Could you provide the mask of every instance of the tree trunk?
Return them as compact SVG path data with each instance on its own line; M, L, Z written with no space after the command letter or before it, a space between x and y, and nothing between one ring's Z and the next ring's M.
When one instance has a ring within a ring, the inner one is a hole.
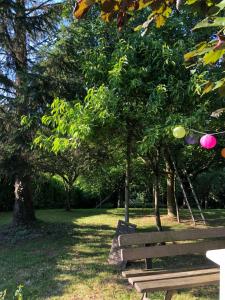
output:
M31 181L30 183L30 178L28 176L21 178L20 179L18 175L15 180L14 188L15 200L13 215L13 224L14 226L27 225L32 224L35 220L35 215L33 207L32 198L30 189Z
M207 209L208 209L208 197L205 197L204 204L204 208Z
M71 187L69 187L66 189L67 193L65 200L65 210L67 211L71 211L71 194L72 190Z
M174 218L176 217L176 213L175 196L175 173L168 162L169 161L166 161L167 187L167 215L172 218Z
M154 207L155 214L156 226L158 231L162 231L161 221L159 207L159 181L158 174L155 174L154 178L153 187L153 191Z
M71 211L71 202L73 186L75 181L76 180L70 177L71 176L66 177L62 176L63 179L66 192L65 205L65 210L67 211Z
M17 0L16 3L16 7L17 7L16 11L15 22L15 37L14 42L13 57L15 62L16 76L16 88L17 96L19 97L24 96L24 92L23 88L25 87L24 83L25 83L27 73L28 73L27 44L27 35L25 22L26 18L25 0ZM20 104L20 110L21 108L21 102Z
M15 82L17 101L17 107L18 117L19 123L22 115L26 115L29 111L28 103L28 99L26 93L26 86L25 82L28 71L27 48L27 39L25 21L26 17L25 4L25 0L16 0L15 21L15 34L13 52L13 58L15 63L15 67L16 77ZM18 162L19 167L17 170L19 174L16 177L14 185L15 202L14 206L13 217L13 223L15 226L20 225L27 225L32 223L35 219L35 215L32 200L32 194L30 190L30 179L31 175L23 176L24 171L28 171L27 165L26 161L24 164L24 159L22 151L20 151L15 162L15 166ZM24 138L25 137L21 136L21 148L25 147L24 146Z
M121 188L120 189L119 187L118 194L117 208L122 208L123 206L123 200L124 196L123 193L123 189Z
M126 166L125 183L125 222L129 222L129 210L130 192L130 181L131 163L131 136L128 129L127 139L126 160Z
M150 168L153 172L153 183L151 180L151 186L149 183L149 189L150 191L152 186L153 201L154 203L154 210L156 225L158 231L162 231L161 218L160 219L159 200L160 196L159 187L159 158L160 152L158 147L154 153L149 153L147 157L147 160L145 160L146 166Z

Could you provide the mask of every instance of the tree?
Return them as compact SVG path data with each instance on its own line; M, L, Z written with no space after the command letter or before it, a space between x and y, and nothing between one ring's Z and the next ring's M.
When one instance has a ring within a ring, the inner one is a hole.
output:
M0 9L0 42L1 60L0 64L1 118L1 171L14 179L14 185L15 201L13 219L13 225L30 224L35 220L35 216L32 201L32 194L30 188L31 177L33 172L33 155L30 150L30 143L32 140L32 130L21 126L21 119L23 115L33 115L41 108L41 103L35 100L32 82L34 82L35 74L32 69L37 59L37 51L41 44L46 42L45 40L49 33L52 33L54 26L57 22L61 5L55 1L36 1L17 0L13 1L2 1Z
M40 172L48 173L52 176L58 175L62 179L67 197L65 197L64 202L66 211L71 211L71 201L72 191L74 187L76 181L79 175L81 175L81 171L82 167L84 168L84 153L79 150L68 150L57 155L53 153L46 147L41 149L38 146L39 152L39 157L35 157L38 162L36 162L37 167L36 169ZM37 145L38 143L37 139L36 141Z
M224 1L219 1L214 0L210 1L205 0L201 1L195 0L189 0L185 2L181 0L172 0L168 1L164 0L151 0L143 1L141 0L125 1L89 0L78 0L74 12L75 17L79 18L83 17L92 6L97 3L100 7L101 15L102 19L108 22L116 18L119 29L121 29L127 20L134 15L138 16L140 11L144 10L150 13L146 21L142 24L136 27L135 30L142 30L142 33L145 34L150 24L155 23L158 29L166 23L167 18L175 14L181 10L181 14L183 13L183 9L188 9L191 13L189 16L190 20L195 19L197 15L204 19L202 21L196 20L193 30L206 29L213 28L214 30L218 28L216 40L212 31L206 30L207 40L204 39L201 43L195 45L194 50L185 55L185 60L190 62L191 66L195 60L198 64L209 65L214 64L224 59L225 49L225 37L224 33L225 27L225 19L224 17L225 5ZM225 79L222 75L217 76L213 73L205 79L202 91L203 94L219 89L219 92L224 96L225 84ZM223 71L224 63L218 63L219 66Z
M51 113L42 118L45 125L52 126L52 133L47 138L53 151L60 151L68 147L77 148L84 143L94 148L96 153L99 147L104 149L107 154L105 159L113 162L108 166L120 165L125 174L127 169L127 190L129 194L129 179L135 177L129 173L133 168L135 161L141 158L148 167L148 172L154 176L154 193L157 213L159 222L159 186L161 178L166 174L162 163L163 147L176 148L177 142L171 137L171 128L180 123L188 126L199 125L208 113L207 103L211 100L207 97L200 98L196 93L200 79L198 74L192 74L182 64L183 59L182 52L187 46L195 43L192 36L183 41L183 36L191 24L184 24L186 17L182 21L175 15L169 22L174 22L173 27L167 25L160 31L153 30L143 37L138 34L122 32L114 46L110 46L110 40L102 38L98 40L99 36L94 36L99 42L90 51L91 55L84 55L87 58L84 62L81 54L81 62L90 68L82 69L85 80L82 84L94 85L88 92L84 100L80 99L73 101L68 101L56 99L53 104ZM102 39L104 46L100 56L94 53L102 43ZM67 57L69 62L73 57L61 52L60 56ZM147 184L152 186L152 178ZM42 144L47 140L43 137ZM74 38L79 41L79 35ZM75 42L72 47L77 47ZM148 177L145 172L143 177ZM85 23L80 23L82 27Z

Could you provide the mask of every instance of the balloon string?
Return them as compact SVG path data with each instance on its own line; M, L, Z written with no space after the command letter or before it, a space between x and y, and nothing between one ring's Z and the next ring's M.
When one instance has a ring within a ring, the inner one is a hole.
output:
M196 129L189 128L189 130L197 133L204 134L217 135L225 133L225 131L210 133L208 133L195 130Z

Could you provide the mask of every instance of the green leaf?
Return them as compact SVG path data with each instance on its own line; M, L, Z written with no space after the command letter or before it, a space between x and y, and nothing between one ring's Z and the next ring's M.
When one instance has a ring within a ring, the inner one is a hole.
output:
M28 116L25 116L25 115L21 117L21 123L19 123L23 126L28 125L29 121L29 120Z
M184 57L185 61L187 61L194 57L202 55L209 52L209 51L213 49L212 48L208 43L204 41L205 42L202 42L196 46L196 49L192 51L185 54Z
M225 78L223 78L220 80L215 82L215 86L214 86L213 90L220 88L223 86L224 86L225 82Z
M194 30L201 28L216 27L225 27L225 17L208 17L206 18L197 24L193 29Z
M59 152L61 147L60 148L61 143L61 139L57 137L58 138L55 138L53 143L52 150L54 153L58 153Z
M197 2L199 0L188 0L185 2L189 5L191 5Z
M204 64L209 64L217 62L224 54L225 53L225 49L221 49L223 50L213 50L209 52L204 55L203 60Z
M212 15L216 15L222 10L225 8L225 0L222 0L221 2L214 6L209 10L209 14Z
M206 94L212 91L214 86L214 84L210 82L208 82L205 87L202 93L202 97L205 93Z
M41 118L41 120L43 125L50 125L52 121L52 117L45 115Z

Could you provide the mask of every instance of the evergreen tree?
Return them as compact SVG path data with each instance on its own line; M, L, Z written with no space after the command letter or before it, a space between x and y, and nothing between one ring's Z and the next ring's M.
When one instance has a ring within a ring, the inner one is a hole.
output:
M0 138L1 142L0 150L1 172L11 177L14 181L15 205L14 204L13 225L19 225L32 223L35 219L35 216L32 201L32 194L30 188L31 177L32 179L34 157L30 149L30 142L32 139L32 132L29 126L25 127L21 126L21 119L23 115L34 115L37 111L41 109L40 101L35 101L33 83L36 75L32 73L32 69L37 59L37 52L40 46L46 42L46 37L53 36L52 32L56 24L59 20L61 3L52 0L38 1L16 0L12 1L1 1L0 12L0 98L1 134Z

